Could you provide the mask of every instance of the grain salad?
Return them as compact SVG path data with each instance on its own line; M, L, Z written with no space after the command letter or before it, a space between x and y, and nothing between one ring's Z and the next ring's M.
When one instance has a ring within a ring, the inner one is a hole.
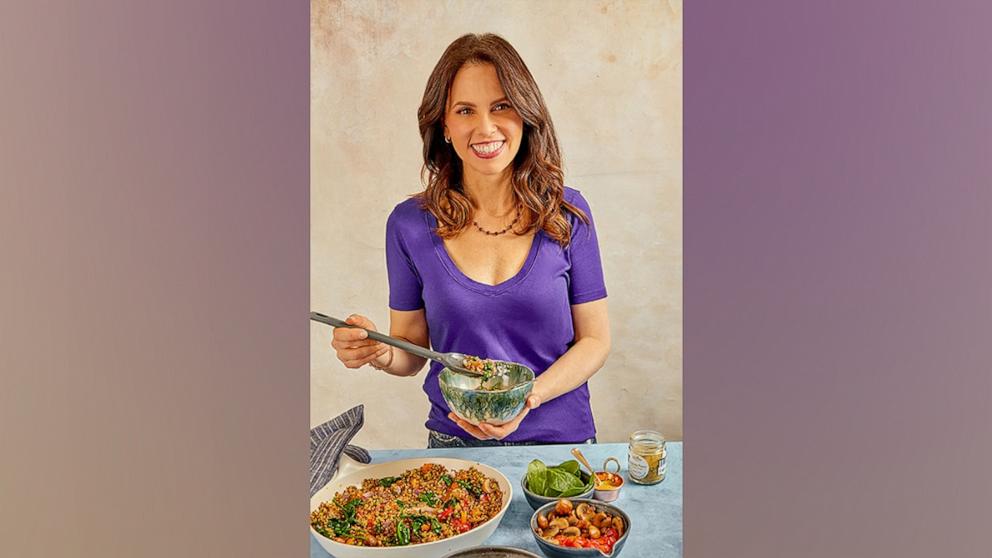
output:
M501 378L506 375L507 371L506 363L490 359L483 359L479 357L470 355L463 358L463 367L467 370L481 374L480 390L496 390L504 388L501 382Z
M496 480L484 475L474 467L452 472L442 465L427 463L419 467L405 471L400 476L365 479L360 487L352 485L335 494L331 500L323 502L311 514L311 525L321 535L341 543L360 546L401 546L437 541L468 531L496 516L503 506L503 495Z

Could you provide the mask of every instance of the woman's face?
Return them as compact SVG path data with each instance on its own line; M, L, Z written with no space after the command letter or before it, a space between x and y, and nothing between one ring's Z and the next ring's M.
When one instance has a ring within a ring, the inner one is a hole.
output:
M474 176L491 176L512 172L512 163L520 147L523 135L523 120L506 97L493 64L466 64L456 73L448 99L444 120L445 135L450 138L452 146L463 163L465 179L471 181Z

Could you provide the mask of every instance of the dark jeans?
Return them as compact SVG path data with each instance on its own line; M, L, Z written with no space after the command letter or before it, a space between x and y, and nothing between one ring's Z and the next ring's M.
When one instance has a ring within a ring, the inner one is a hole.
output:
M481 440L473 438L467 439L442 433L428 429L428 448L449 448L472 447L516 446L539 445L543 444L540 442L506 442L498 440ZM594 437L582 442L574 442L580 444L589 444L596 443L596 438Z

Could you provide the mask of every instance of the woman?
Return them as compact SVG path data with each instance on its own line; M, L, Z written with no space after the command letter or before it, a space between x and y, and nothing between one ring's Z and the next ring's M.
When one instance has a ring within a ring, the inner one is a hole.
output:
M442 352L457 352L525 364L538 374L522 413L505 425L469 424L451 413L440 392L437 378L442 365L431 364L423 387L432 404L428 419L429 447L531 443L578 443L596 440L586 381L602 367L610 348L606 295L597 241L589 207L578 191L564 187L560 150L546 105L529 70L510 44L494 34L461 36L447 48L430 76L418 114L424 149L426 190L396 206L387 221L386 248L389 285L390 335ZM418 374L426 360L366 338L364 330L335 327L332 344L340 360L350 369L367 365L400 377ZM374 331L376 326L365 316L351 315L347 322Z

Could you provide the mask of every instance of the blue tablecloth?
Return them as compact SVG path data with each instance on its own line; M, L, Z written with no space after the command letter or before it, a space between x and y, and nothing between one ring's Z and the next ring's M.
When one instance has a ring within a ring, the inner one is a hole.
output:
M615 456L624 468L621 472L627 482L615 504L631 516L632 530L620 556L627 557L674 558L682 556L682 442L668 442L667 447L667 472L665 480L656 485L644 486L631 483L626 475L627 443L617 443L582 445L512 446L489 448L422 449L410 450L371 450L372 463L419 457L446 457L478 461L498 469L509 479L513 488L513 496L509 507L496 530L484 544L511 546L524 549L542 555L529 530L529 522L533 512L520 490L520 480L525 473L527 464L535 458L552 465L573 458L570 453L571 447L579 447L593 466L599 469L607 457ZM329 556L311 536L311 558L325 558Z

